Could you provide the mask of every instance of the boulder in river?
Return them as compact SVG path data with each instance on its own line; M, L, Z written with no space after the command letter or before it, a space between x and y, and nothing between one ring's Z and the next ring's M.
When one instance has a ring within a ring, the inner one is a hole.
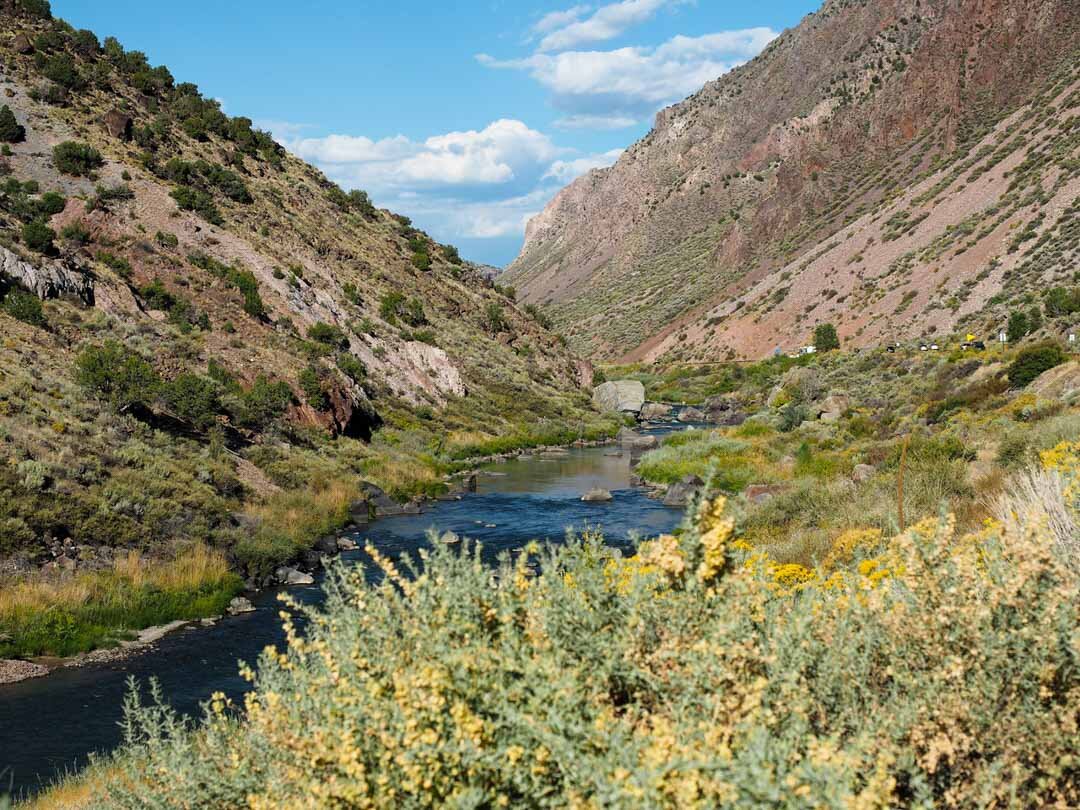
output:
M700 490L704 483L700 477L695 475L689 475L669 487L663 501L664 506L679 507L687 506Z
M616 439L622 447L635 451L642 452L653 449L659 446L659 442L656 436L650 435L643 435L627 428L623 428L617 434Z
M581 499L583 502L609 502L613 500L612 494L607 490L600 488L594 488L586 493Z
M314 583L314 579L311 575L289 566L284 566L278 568L275 572L275 579L281 584L289 586L309 585Z
M706 414L701 410L695 407L690 406L682 409L677 417L680 422L704 422L706 419Z
M632 380L607 381L593 389L593 402L597 409L603 412L618 412L639 414L645 402L645 387L640 381Z
M341 537L336 540L337 548L339 552L352 551L357 549L358 545L355 540L345 537Z
M231 615L237 615L254 612L256 609L248 598L241 596L237 596L232 599L228 605L227 612Z
M644 404L639 414L640 421L653 421L667 419L671 417L673 407L665 403L649 402Z

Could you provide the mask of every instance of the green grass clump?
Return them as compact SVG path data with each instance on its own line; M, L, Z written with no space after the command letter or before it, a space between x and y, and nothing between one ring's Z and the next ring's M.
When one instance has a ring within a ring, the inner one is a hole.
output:
M0 641L0 658L42 655L66 656L117 643L136 630L182 618L191 619L222 614L230 599L242 589L242 582L219 553L197 546L166 562L147 560L135 551L118 556L111 569L59 578L40 578L9 584L0 591L0 626L4 626L4 636Z
M709 478L718 489L735 492L741 491L755 479L755 465L751 454L752 446L746 442L728 438L715 431L695 431L677 434L667 439L662 447L645 455L636 469L636 473L647 481L664 484L673 484L690 475Z

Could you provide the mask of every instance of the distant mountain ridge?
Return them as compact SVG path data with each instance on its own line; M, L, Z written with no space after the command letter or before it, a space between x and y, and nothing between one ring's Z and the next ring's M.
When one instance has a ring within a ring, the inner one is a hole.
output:
M806 341L817 322L833 321L846 341L861 344L968 328L984 330L1001 321L1007 302L1069 280L1076 255L1075 210L1080 187L1076 127L1080 5L1070 0L830 0L754 59L658 115L655 128L612 167L591 172L572 183L528 224L524 249L500 281L515 286L525 301L546 305L575 348L604 359L755 357Z

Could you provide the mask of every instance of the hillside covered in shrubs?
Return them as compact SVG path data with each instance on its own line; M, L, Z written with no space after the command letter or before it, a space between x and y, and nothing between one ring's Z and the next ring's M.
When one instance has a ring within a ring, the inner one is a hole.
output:
M66 654L109 642L143 621L217 613L243 580L260 585L277 565L303 554L320 538L369 511L363 501L373 484L400 501L445 492L471 456L509 448L608 435L617 425L592 413L577 363L553 334L446 245L437 243L403 217L375 207L363 190L345 191L283 149L245 117L234 117L142 53L52 17L47 3L11 0L0 7L0 657ZM132 576L134 553L146 578Z

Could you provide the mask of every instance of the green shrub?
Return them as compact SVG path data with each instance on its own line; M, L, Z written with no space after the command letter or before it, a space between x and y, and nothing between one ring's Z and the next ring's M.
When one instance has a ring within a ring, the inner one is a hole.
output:
M217 420L217 416L221 411L221 404L215 382L195 374L185 373L168 382L163 383L160 388L160 397L173 415L191 424L200 430L208 430Z
M211 224L222 225L224 221L212 197L204 191L188 186L178 186L170 194L181 210L194 212Z
M8 293L0 306L5 313L14 318L35 327L43 328L47 325L41 302L36 295L20 288L15 288Z
M66 206L66 200L64 196L54 191L49 191L42 195L38 203L39 210L43 216L50 217L63 211Z
M89 346L82 350L76 361L76 375L79 383L121 411L137 406L148 406L155 398L161 385L161 380L154 368L137 354L115 341L109 340L101 346Z
M36 219L23 225L22 232L22 238L25 245L30 249L40 253L49 253L53 248L53 244L56 234L44 221Z
M42 72L45 77L68 89L76 89L82 86L84 82L72 57L65 53L59 53L48 58Z
M1044 304L1047 317L1067 316L1080 311L1080 287L1069 288L1061 287L1048 289L1044 295Z
M341 353L337 359L337 364L339 369L355 382L361 382L366 378L367 372L366 368L362 362L354 355L347 353Z
M168 312L175 304L177 299L168 290L164 285L160 278L156 278L152 281L142 286L139 290L139 294L150 309Z
M412 254L411 261L414 267L422 271L426 271L430 269L431 265L431 260L429 254L425 252L418 251Z
M1019 352L1007 371L1009 382L1013 387L1021 388L1026 386L1044 372L1064 362L1068 358L1058 343L1046 342L1026 348Z
M404 306L406 298L403 294L397 291L391 291L381 296L379 312L381 318L391 324L395 323L398 316Z
M495 302L491 302L486 305L482 319L482 325L488 332L494 335L506 330L509 326L501 306Z
M830 323L826 323L817 325L814 332L814 345L818 352L826 352L838 349L840 348L840 341L835 326Z
M155 234L155 240L161 247L173 249L177 247L179 243L179 240L177 236L171 233L160 231Z
M307 331L308 338L319 343L336 348L347 348L349 344L348 338L345 334L339 327L323 322L317 322L309 327Z
M0 141L7 143L17 143L25 140L25 128L18 123L12 111L7 104L0 106Z
M66 141L53 148L53 163L59 171L74 176L88 176L95 170L104 164L104 160L100 152L88 144L71 141Z
M317 410L325 410L329 405L329 401L323 386L321 376L315 367L310 366L301 371L298 381L301 389L309 405Z
M287 383L281 381L271 382L267 377L259 375L249 391L244 392L234 401L230 403L229 410L231 420L237 425L256 430L264 430L284 414L293 400L293 393Z
M115 255L107 251L99 251L96 255L97 261L101 262L125 279L130 279L133 274L133 270L127 259ZM159 285L160 281L156 280Z
M75 222L65 226L60 233L61 239L73 246L80 247L87 245L91 240L91 233L79 222Z
M1010 315L1007 323L1006 330L1007 337L1010 342L1018 342L1030 332L1031 328L1027 314L1022 311L1013 311Z

